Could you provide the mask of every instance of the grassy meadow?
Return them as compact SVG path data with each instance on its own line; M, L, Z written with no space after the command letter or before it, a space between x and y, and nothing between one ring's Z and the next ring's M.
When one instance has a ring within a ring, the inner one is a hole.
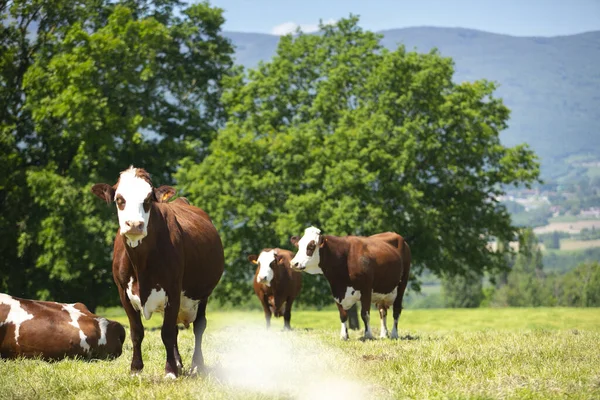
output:
M292 315L293 332L282 332L282 319L273 319L271 331L265 331L262 313L257 311L208 312L208 328L203 342L207 372L198 378L186 376L173 380L163 379L164 354L159 327L162 321L158 314L145 323L146 335L143 345L145 369L140 375L130 377L131 345L128 333L123 355L114 361L96 361L68 360L52 363L35 360L0 360L0 399L86 399L90 398L139 399L161 398L168 399L339 399L449 398L504 399L600 398L600 309L526 308L520 309L456 309L404 310L400 324L401 340L377 339L365 342L359 340L362 332L352 331L350 341L344 342L339 339L339 321L336 311L294 311ZM189 329L180 331L179 344L185 367L189 367L193 348L193 332ZM127 319L118 308L103 311L105 316L127 324ZM379 317L372 311L373 332L379 335Z

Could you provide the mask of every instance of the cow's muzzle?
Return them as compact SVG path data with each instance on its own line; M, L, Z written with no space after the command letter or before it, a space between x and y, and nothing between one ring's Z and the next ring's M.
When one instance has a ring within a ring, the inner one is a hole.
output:
M130 235L143 235L144 231L144 222L142 221L126 221L125 224L128 228L128 230L123 234Z
M292 262L291 264L291 268L295 270L301 271L305 269L307 267L303 266L300 266L299 262Z

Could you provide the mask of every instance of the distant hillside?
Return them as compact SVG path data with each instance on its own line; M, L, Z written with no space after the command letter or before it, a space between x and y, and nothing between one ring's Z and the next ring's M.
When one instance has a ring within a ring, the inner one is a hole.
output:
M527 141L541 157L545 176L556 175L566 170L565 158L577 154L591 154L600 157L600 32L548 38L516 37L458 28L439 28L421 27L380 31L384 36L382 43L389 49L403 43L407 49L427 52L436 46L443 55L452 57L456 64L456 81L461 81L485 78L500 83L497 95L503 98L512 111L509 129L502 134L502 141L509 146ZM235 45L237 62L247 67L255 67L260 60L268 61L275 52L279 37L263 34L225 32Z

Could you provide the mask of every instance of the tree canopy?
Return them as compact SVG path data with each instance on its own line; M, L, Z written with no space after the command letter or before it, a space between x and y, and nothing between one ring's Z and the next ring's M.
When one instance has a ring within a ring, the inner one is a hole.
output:
M222 78L231 68L233 50L228 40L221 36L222 10L201 2L187 7L177 0L131 0L116 2L105 0L14 0L0 4L0 100L0 164L3 170L0 176L0 253L0 290L19 296L69 301L83 301L91 307L119 302L110 273L112 241L117 228L114 210L95 201L89 190L92 183L116 181L119 172L132 164L149 169L157 183L169 184L181 157L200 161L224 120L224 111L220 104Z
M288 236L300 234L311 224L330 235L367 235L392 230L408 238L412 249L415 275L426 268L441 276L442 271L452 275L493 271L507 267L503 253L490 251L486 244L493 238L503 242L514 239L515 231L506 208L496 200L507 185L529 185L539 178L539 165L533 152L525 145L505 148L500 141L500 133L507 125L509 110L494 94L495 84L487 81L453 82L453 61L434 50L427 54L406 51L402 45L390 52L380 45L381 36L361 29L355 16L323 27L319 35L298 34L281 37L275 58L252 69L224 78L223 104L228 115L227 123L210 146L209 155L199 164L189 157L175 175L179 185L192 202L208 211L222 235L226 251L227 269L217 294L234 302L248 292L250 269L244 257L265 247L289 247ZM322 281L306 285L302 295L305 301L317 301L327 290Z

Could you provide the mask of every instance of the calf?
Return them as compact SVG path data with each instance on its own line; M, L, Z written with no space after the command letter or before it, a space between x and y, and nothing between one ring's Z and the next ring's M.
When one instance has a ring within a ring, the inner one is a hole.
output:
M410 271L410 248L401 236L392 232L383 233L367 237L350 236L342 237L321 234L320 230L314 227L306 228L302 239L294 236L289 240L299 249L291 263L293 269L313 274L324 274L328 281L339 310L341 322L341 336L344 340L348 339L347 312L356 302L361 301L361 316L365 326L364 339L373 339L369 321L371 303L375 303L381 314L381 337L387 337L388 333L386 324L387 308L393 304L393 316L394 320L391 338L398 338L397 324L402 310L402 302Z
M258 256L253 254L248 256L248 260L253 263L258 265L254 277L253 284L254 290L260 301L264 310L267 328L270 328L270 323L271 315L275 313L275 317L280 317L283 310L284 324L284 329L290 330L291 311L293 302L300 292L302 284L302 276L300 272L291 269L290 264L293 254L291 251L275 248L277 249L264 249Z
M131 371L135 373L143 369L141 346L144 335L141 314L148 320L154 311L164 314L161 336L166 352L165 377L176 378L182 371L183 367L177 344L178 329L177 324L181 323L187 328L192 321L195 341L191 372L195 373L202 369L204 364L201 346L206 324L205 312L208 298L219 281L224 269L224 255L221 239L207 214L181 197L167 204L176 191L170 186L153 187L148 173L142 169L131 167L121 173L118 182L113 186L102 183L92 186L92 192L103 200L116 203L119 226L114 242L113 265L113 276L119 292L121 302L128 316L133 347Z
M15 358L19 357L32 358L39 357L46 360L57 360L70 357L80 357L88 359L105 359L116 358L121 355L123 343L125 339L125 330L121 324L100 317L92 313L81 303L70 304L22 299L0 293L0 358Z

